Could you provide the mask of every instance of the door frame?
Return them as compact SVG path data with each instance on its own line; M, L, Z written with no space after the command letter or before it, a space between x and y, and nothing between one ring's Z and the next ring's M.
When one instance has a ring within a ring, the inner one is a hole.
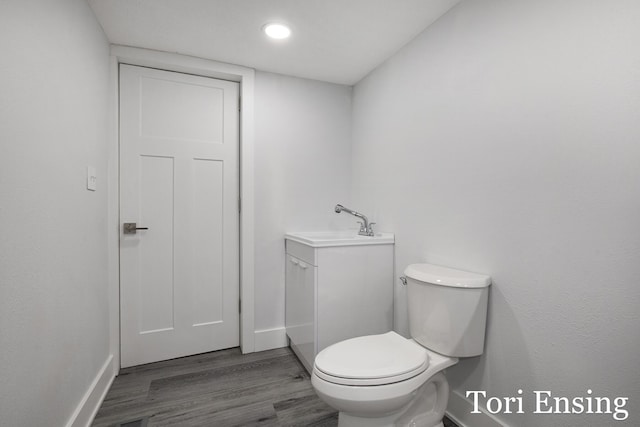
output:
M255 70L249 68L183 55L145 49L116 45L111 45L110 58L110 116L108 133L109 137L107 182L108 200L108 290L110 333L110 352L114 359L114 375L118 374L120 367L120 291L119 250L120 233L119 160L119 64L123 63L233 81L240 83L241 104L240 109L239 155L240 181L239 193L241 201L240 224L240 313L240 345L243 354L255 351L254 334L254 156L254 92Z

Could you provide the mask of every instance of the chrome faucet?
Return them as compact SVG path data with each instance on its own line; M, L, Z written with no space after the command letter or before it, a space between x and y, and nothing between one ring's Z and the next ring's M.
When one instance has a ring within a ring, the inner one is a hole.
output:
M358 234L366 236L374 236L373 225L375 222L371 223L370 224L366 216L360 213L345 207L339 204L335 205L335 212L340 213L343 211L362 219L364 221L357 221L361 224L360 229Z

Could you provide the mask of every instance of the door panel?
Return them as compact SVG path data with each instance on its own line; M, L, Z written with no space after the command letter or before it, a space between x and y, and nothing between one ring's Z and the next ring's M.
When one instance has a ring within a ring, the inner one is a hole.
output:
M139 293L134 294L138 302L139 311L137 314L141 333L170 329L174 327L173 314L174 275L173 270L173 230L174 158L148 156L142 155L139 159L140 196L139 201L139 222L153 231L141 231L138 240L139 265L137 275ZM154 298L143 298L152 294Z
M194 228L193 238L194 252L194 264L203 266L199 269L194 269L195 289L193 312L195 322L201 325L223 321L223 308L222 303L224 294L223 279L224 266L222 264L224 250L222 246L223 238L224 213L222 208L223 204L223 163L219 161L196 159L193 165L195 175L194 206L192 223Z
M239 215L238 210L239 142L238 83L127 65L120 65L120 213L122 222L134 222L148 230L138 230L136 234L121 234L121 358L123 367L237 346L239 342Z
M155 77L143 78L140 85L141 95L141 134L146 137L165 139L169 138L186 141L199 141L213 143L224 143L224 127L221 120L211 120L212 117L223 117L224 89L202 85L197 82L177 82L170 77L162 78Z

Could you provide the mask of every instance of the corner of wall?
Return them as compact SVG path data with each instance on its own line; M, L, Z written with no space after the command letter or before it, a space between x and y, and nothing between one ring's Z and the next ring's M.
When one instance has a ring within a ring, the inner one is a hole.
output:
M279 348L288 346L286 331L287 330L283 327L264 330L256 330L254 336L254 351L256 352Z
M113 355L109 355L86 392L67 423L65 427L89 427L93 421L115 377L113 362Z
M448 417L454 421L459 427L509 427L484 411L483 408L479 408L481 412L479 413L472 413L473 409L473 404L457 392L451 390L446 413Z

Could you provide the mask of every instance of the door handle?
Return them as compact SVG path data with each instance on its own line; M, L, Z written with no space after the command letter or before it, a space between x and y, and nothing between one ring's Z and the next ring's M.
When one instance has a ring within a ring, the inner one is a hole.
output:
M123 234L136 234L138 229L139 230L148 230L148 227L137 227L137 223L133 222L134 223L124 223L123 226Z

